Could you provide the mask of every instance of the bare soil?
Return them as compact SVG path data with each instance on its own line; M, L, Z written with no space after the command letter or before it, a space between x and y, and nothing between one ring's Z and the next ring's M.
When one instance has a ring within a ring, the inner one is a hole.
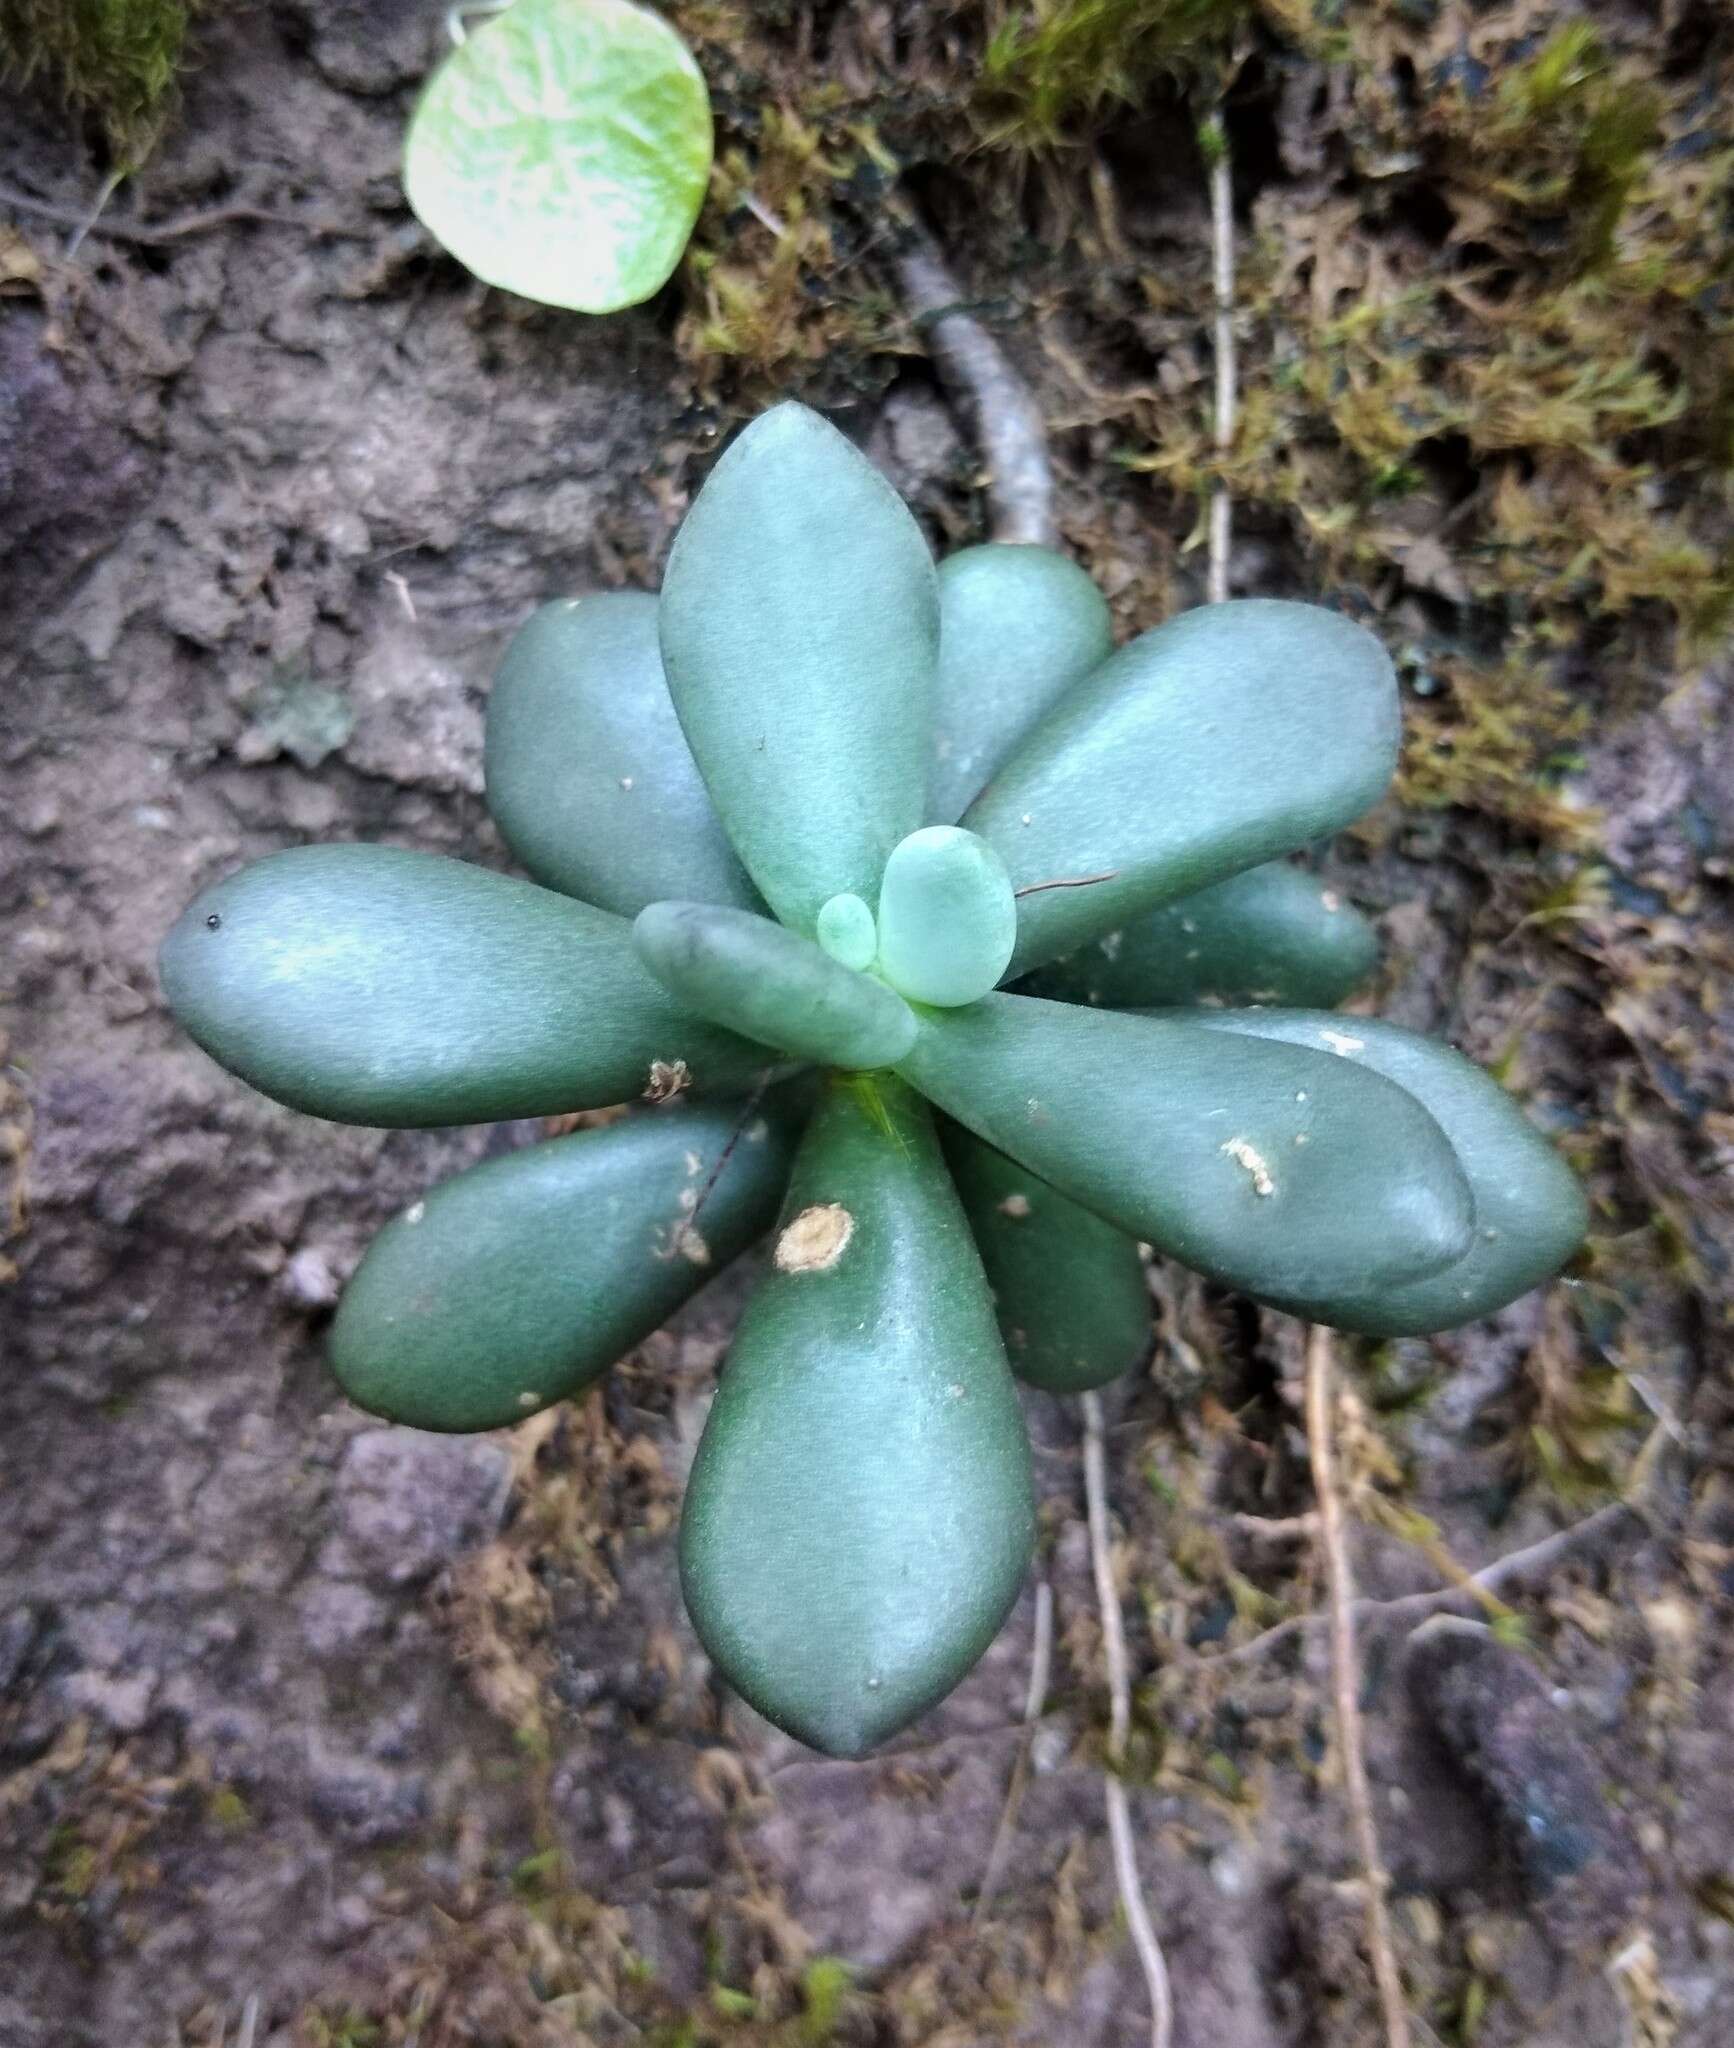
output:
M433 6L347 3L235 10L208 31L171 136L72 260L61 228L20 209L0 271L0 1026L9 1042L0 1119L26 1197L0 1302L0 2048L100 2048L259 2043L767 2042L1132 2044L1149 2038L1142 1985L1116 1909L1102 1816L1103 1681L1082 1518L1076 1414L1030 1399L1059 1649L1004 1880L979 1925L971 1915L1019 1746L1034 1592L971 1680L888 1754L857 1765L815 1759L722 1696L680 1611L671 1542L680 1484L746 1277L729 1273L582 1406L499 1439L437 1439L380 1427L343 1404L321 1366L321 1326L370 1233L435 1179L535 1129L386 1134L329 1127L275 1108L217 1070L175 1030L154 982L154 945L194 889L251 857L313 838L377 838L505 864L480 800L480 712L503 638L539 599L654 576L725 417L697 400L669 301L601 323L529 309L471 284L413 228L395 178L403 113L440 34ZM1538 913L1546 847L1469 808L1389 809L1334 860L1387 935L1382 1012L1492 1060L1592 1175L1597 1246L1569 1281L1472 1330L1362 1360L1344 1439L1363 1592L1390 1601L1525 1547L1641 1485L1644 1505L1502 1591L1522 1626L1418 1628L1413 1606L1364 1619L1364 1710L1401 1959L1432 2038L1484 2048L1716 2048L1734 2038L1734 1510L1729 1481L1731 671L1712 656L1595 715L1561 799L1582 819L1578 863ZM1133 1795L1144 1878L1173 1969L1182 2048L1303 2048L1377 2038L1318 1630L1246 1646L1322 1599L1306 1538L1259 1525L1309 1508L1291 1329L1162 1275L1155 1360L1112 1405L1113 1488L1139 1697ZM981 518L968 443L907 334L838 412L948 542ZM1067 523L1122 551L1119 597L1136 606L1155 524L1183 535L1191 513L1151 495L1096 504L1089 436L1069 434ZM76 208L96 181L63 116L7 102L0 183ZM1235 563L1238 588L1305 588L1305 558L1255 522ZM1055 417L1076 402L1012 333Z

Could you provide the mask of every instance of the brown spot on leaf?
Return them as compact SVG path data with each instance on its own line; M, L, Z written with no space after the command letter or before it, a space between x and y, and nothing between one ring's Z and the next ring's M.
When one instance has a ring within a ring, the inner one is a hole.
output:
M643 1093L643 1099L654 1104L671 1100L689 1087L691 1082L690 1070L685 1060L672 1061L654 1060L651 1064L647 1085Z
M803 1209L782 1231L775 1247L774 1262L778 1270L789 1274L830 1270L841 1257L855 1230L853 1214L839 1204L820 1204Z

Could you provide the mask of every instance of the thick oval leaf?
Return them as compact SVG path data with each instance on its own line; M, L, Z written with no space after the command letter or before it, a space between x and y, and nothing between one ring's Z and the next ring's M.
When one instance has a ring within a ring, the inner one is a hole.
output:
M506 653L486 709L485 769L488 806L509 847L535 880L625 917L652 901L677 898L763 908L721 827L674 710L661 664L656 599L645 593L613 592L544 604L519 631Z
M1469 1249L1473 1216L1468 1186L1445 1134L1413 1097L1384 1078L1326 1053L1201 1030L1191 1018L1134 1016L996 993L963 1010L920 1012L917 1045L900 1070L947 1113L1039 1176L1167 1255L1258 1298L1313 1305L1438 1271Z
M1433 1275L1388 1287L1367 1287L1358 1297L1340 1302L1332 1320L1347 1329L1382 1337L1432 1333L1489 1315L1551 1277L1581 1243L1589 1222L1584 1195L1574 1175L1501 1087L1480 1068L1447 1046L1375 1019L1333 1017L1298 1011L1265 1010L1198 1018L1213 1029L1301 1046L1323 1046L1336 1056L1390 1079L1418 1100L1446 1133L1468 1178L1475 1204L1476 1233L1463 1258Z
M673 902L648 905L633 926L633 942L640 959L663 986L691 1011L798 1058L845 1068L868 1069L893 1066L913 1044L916 1021L906 1001L882 983L838 963L814 943L768 919L722 906Z
M766 1053L684 1011L640 965L625 921L532 884L439 856L377 846L331 845L291 849L264 859L203 891L166 937L158 960L164 992L179 1021L209 1054L264 1093L294 1108L343 1122L385 1126L457 1124L596 1107L685 1085L745 1089L766 1068Z
M1060 956L1159 903L1185 895L1335 831L1378 801L1394 769L1400 724L1394 671L1382 647L1368 631L1321 607L1274 600L1243 600L1200 607L1131 642L1071 691L1033 731L967 812L962 822L998 847L1020 891L1055 882L1086 882L1022 895L1016 968L1021 972Z
M860 1756L949 1693L985 1650L1015 1599L1033 1549L1034 1519L1029 1449L981 1267L924 1108L893 1081L834 1084L798 1156L769 1271L744 1313L692 1471L681 1526L681 1568L687 1608L703 1642L732 1685L778 1726L831 1755Z
M1000 982L1017 938L1017 909L1011 885L1000 856L984 840L956 826L931 826L915 832L894 848L886 865L877 912L878 970L892 986L912 1000L949 1008L976 1000Z
M782 920L811 936L823 902L841 892L876 902L881 871L892 847L922 822L938 634L937 582L926 543L908 510L870 463L828 423L800 405L784 404L761 416L734 442L705 483L674 543L660 602L662 647L675 706L728 834L761 892Z
M1074 1394L1103 1385L1134 1368L1148 1355L1153 1340L1150 1300L1137 1241L948 1119L942 1132L943 1147L992 1290L1008 1360L1017 1378L1055 1394Z
M703 76L679 36L657 15L626 0L514 0L509 8L474 28L434 75L413 117L405 147L404 183L411 207L436 240L484 282L546 304L592 313L607 313L649 299L670 276L689 238L707 189L712 152L710 109Z
M1377 961L1379 939L1371 923L1317 878L1282 861L1256 867L1205 890L1143 913L1066 958L1034 971L1023 992L1055 1000L1120 1008L1176 1007L1204 1002L1286 1004L1327 1009L1342 1000L1371 973Z
M1065 691L1099 665L1113 650L1111 617L1105 599L1083 570L1057 551L1034 545L987 543L952 554L939 566L940 638L935 741L928 816L941 824L955 822L1021 738Z
M793 1149L787 1113L774 1104L763 1111L734 1106L659 1109L487 1161L439 1186L384 1228L348 1284L330 1335L330 1364L352 1401L395 1422L429 1430L476 1431L509 1425L582 1389L656 1329L711 1276L766 1230L777 1210Z

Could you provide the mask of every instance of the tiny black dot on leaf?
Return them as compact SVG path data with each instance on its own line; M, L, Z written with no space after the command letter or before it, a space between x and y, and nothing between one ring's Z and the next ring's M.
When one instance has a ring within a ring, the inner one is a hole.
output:
M207 928L213 930L219 929L222 921L220 915L216 913L210 913L205 920Z

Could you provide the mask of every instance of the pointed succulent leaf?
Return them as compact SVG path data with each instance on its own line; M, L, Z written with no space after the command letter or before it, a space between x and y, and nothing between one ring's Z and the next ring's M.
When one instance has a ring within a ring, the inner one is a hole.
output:
M947 1007L974 1001L994 987L1004 973L1016 941L1017 907L1003 861L988 843L957 826L931 826L911 834L894 849L886 865L878 908L878 967L888 983L912 1000Z
M337 1121L383 1126L458 1124L597 1107L684 1084L717 1089L749 1087L769 1063L764 1051L684 1010L639 963L625 921L532 884L447 858L376 845L325 845L288 850L257 862L202 892L165 938L158 963L165 994L181 1025L222 1065L280 1103Z
M405 191L416 214L440 243L483 281L545 304L599 314L642 302L667 280L685 247L705 195L712 156L712 128L705 82L690 52L660 15L624 0L518 0L471 31L435 74L412 120L405 148Z
M935 743L927 816L938 823L955 822L1017 743L1051 705L1113 652L1112 622L1106 601L1086 573L1061 553L1041 546L989 542L951 554L939 567L940 637Z
M659 1326L691 1295L766 1229L777 1211L793 1149L788 1111L773 1098L763 1111L732 1105L653 1110L484 1162L434 1189L386 1226L370 1247L343 1296L329 1339L332 1369L353 1402L394 1422L429 1430L472 1431L508 1426L583 1389Z
M1285 862L1272 862L1133 918L1074 953L1032 973L1022 991L1055 1000L1117 1008L1167 1008L1207 1002L1287 1004L1327 1009L1342 1000L1375 968L1378 938L1371 923L1316 877Z
M1469 1249L1473 1217L1468 1186L1445 1134L1413 1097L1382 1077L1324 1052L1202 1030L1192 1018L1135 1016L996 993L962 1010L920 1012L916 1046L899 1070L949 1115L1089 1208L1186 1265L1259 1298L1325 1308L1333 1298L1439 1271Z
M1321 607L1275 600L1242 600L1200 607L1129 643L1065 696L1016 750L961 821L998 847L1020 892L1042 883L1089 880L1087 886L1051 887L1021 897L1016 968L1021 972L1059 957L1148 909L1300 847L1352 821L1380 797L1395 766L1399 719L1394 672L1382 647L1368 631Z
M1432 1333L1487 1316L1550 1278L1581 1243L1589 1221L1583 1193L1576 1177L1491 1076L1448 1046L1380 1021L1280 1009L1205 1016L1197 1021L1214 1029L1299 1046L1326 1046L1335 1056L1390 1079L1421 1103L1450 1139L1469 1182L1475 1203L1475 1237L1466 1255L1437 1273L1387 1287L1367 1287L1357 1298L1341 1300L1332 1319L1342 1327L1378 1337Z
M1009 1363L1017 1378L1054 1394L1073 1394L1104 1385L1137 1366L1151 1351L1153 1317L1138 1241L1046 1183L956 1123L946 1120L941 1140L993 1293Z
M537 881L617 914L632 917L648 902L675 897L758 909L762 906L719 821L670 700L662 665L655 598L639 592L610 592L545 604L521 627L506 653L487 706L484 759L488 807L513 853Z
M834 427L800 405L786 403L761 416L734 442L705 483L674 542L660 604L662 646L676 709L731 840L761 892L782 921L811 935L823 902L841 892L875 902L883 863L894 845L922 822L938 633L937 584L927 545L907 508L873 467Z
M692 1470L681 1526L681 1571L687 1607L704 1645L733 1686L778 1726L831 1755L856 1756L885 1740L949 1692L983 1653L1015 1599L1032 1553L1034 1526L1029 1448L981 1267L924 1107L893 1080L833 1084L799 1152L769 1271L744 1312Z
M797 1058L845 1068L870 1069L895 1065L913 1042L916 1023L907 1002L882 983L838 963L813 942L767 918L717 905L671 902L648 905L633 926L633 945L646 967L673 996L693 1012Z

